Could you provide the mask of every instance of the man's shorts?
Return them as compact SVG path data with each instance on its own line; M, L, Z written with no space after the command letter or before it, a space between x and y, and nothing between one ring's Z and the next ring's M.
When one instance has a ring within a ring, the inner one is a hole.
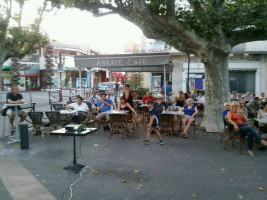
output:
M160 128L160 126L158 125L152 125L152 130L156 130Z
M6 112L7 115L10 116L8 115L14 114L15 116L15 111L12 110L14 109L9 108ZM18 110L18 115L20 115L24 112L26 111L22 109L20 110Z

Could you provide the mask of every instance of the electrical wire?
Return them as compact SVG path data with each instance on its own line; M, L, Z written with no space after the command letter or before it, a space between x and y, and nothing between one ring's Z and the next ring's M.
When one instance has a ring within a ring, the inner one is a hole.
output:
M70 196L69 200L71 200L73 196L73 192L72 188L75 184L83 179L83 175L82 174L87 171L93 171L93 168L87 165L84 167L83 167L80 173L80 178L79 178L72 183L69 187L70 192Z

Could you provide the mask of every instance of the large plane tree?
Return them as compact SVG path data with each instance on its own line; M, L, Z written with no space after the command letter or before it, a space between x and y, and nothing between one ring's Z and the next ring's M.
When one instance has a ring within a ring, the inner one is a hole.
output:
M209 124L216 124L221 132L223 130L223 126L221 114L223 103L228 99L229 85L228 62L228 56L235 45L247 42L267 39L267 0L189 0L185 1L177 0L51 0L57 5L64 5L68 7L73 7L91 12L98 16L110 14L117 14L139 26L147 37L151 38L164 40L170 45L183 52L196 55L205 65L205 73L206 105L204 119L202 125Z

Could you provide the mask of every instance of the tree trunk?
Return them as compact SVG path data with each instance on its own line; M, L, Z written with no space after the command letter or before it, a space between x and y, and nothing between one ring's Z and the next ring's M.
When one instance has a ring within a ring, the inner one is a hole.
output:
M224 131L223 119L222 118L223 104L228 100L229 86L229 82L228 61L228 55L220 54L216 53L212 53L208 60L204 62L205 66L205 112L203 120L200 127L204 127L208 124L214 124L218 127L219 133Z

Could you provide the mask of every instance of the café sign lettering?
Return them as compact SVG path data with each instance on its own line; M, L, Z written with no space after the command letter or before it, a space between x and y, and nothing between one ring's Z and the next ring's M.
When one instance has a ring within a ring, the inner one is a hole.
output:
M134 58L130 59L98 59L96 65L96 67L110 67L127 66L143 66L147 64L147 59L143 58L139 58L135 59Z
M79 68L91 67L96 68L103 68L124 67L132 67L149 66L164 65L169 63L170 55L165 53L163 54L158 54L150 55L152 54L146 55L147 54L135 55L124 54L118 55L110 55L104 56L106 55L88 56L75 56L75 66Z

